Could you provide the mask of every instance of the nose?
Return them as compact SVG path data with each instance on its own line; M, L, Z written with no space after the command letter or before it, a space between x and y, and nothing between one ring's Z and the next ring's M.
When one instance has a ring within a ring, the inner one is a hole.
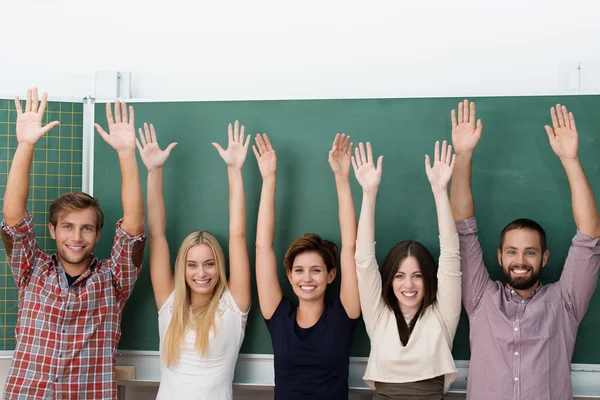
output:
M80 241L83 235L81 229L75 229L74 238L76 241Z
M516 259L517 257L517 262L520 264L524 264L525 259L524 257L524 253L520 252L520 254L519 252L517 256Z
M415 287L413 279L411 277L407 277L404 283L405 289L413 289Z

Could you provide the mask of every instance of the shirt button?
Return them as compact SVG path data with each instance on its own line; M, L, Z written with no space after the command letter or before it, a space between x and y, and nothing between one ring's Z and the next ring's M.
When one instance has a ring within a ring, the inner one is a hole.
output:
M515 352L514 355L517 356L520 354L517 352Z
M521 303L524 304L526 302L523 300L521 300Z
M60 378L60 376L58 376L55 378L55 382L59 382Z
M518 328L516 327L515 326L514 331L518 331Z
M512 289L510 293L513 294L516 292L513 290Z
M516 382L520 379L518 377L514 377L514 381Z
M66 333L67 329L66 331L66 328L63 328L62 331L63 334Z
M63 354L61 353L59 353L59 358L62 358L63 356Z

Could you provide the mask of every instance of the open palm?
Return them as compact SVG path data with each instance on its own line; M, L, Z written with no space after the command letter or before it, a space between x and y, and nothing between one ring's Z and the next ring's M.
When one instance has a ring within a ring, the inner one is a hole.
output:
M228 127L228 146L225 151L218 143L211 143L218 150L219 154L228 166L241 169L246 159L250 138L249 134L244 143L244 126L242 125L240 130L238 121L235 121L234 128L230 123Z
M457 154L468 153L473 152L480 138L483 127L481 121L476 119L475 103L464 100L465 101L458 104L458 119L455 110L451 110L452 130L452 143Z
M111 103L106 103L106 115L110 134L106 133L99 124L94 124L98 132L106 142L118 152L135 151L136 143L134 120L134 112L133 107L129 106L129 117L126 102L121 103L118 99L114 107L114 119L110 104Z
M256 145L253 145L253 151L256 157L259 169L263 180L274 177L276 173L277 163L276 154L266 134L261 135L257 134L255 141Z
M24 143L33 145L45 134L60 122L54 121L42 127L42 121L47 102L47 93L43 93L41 102L38 103L38 88L33 89L28 89L25 108L25 112L22 111L21 103L18 97L15 98L15 107L17 112L16 129L17 139L18 143Z
M337 133L335 137L332 147L329 153L328 161L335 175L349 177L351 160L353 145L350 141L350 137L351 136Z
M381 180L383 160L383 156L380 156L375 167L373 159L371 144L367 141L367 151L365 154L365 149L363 143L358 144L360 145L355 150L355 155L352 159L352 163L356 178L359 183L365 192L377 190Z
M434 152L434 162L432 167L428 154L426 155L425 166L427 176L434 192L446 190L449 181L452 175L454 166L455 158L452 154L452 146L447 146L447 142L443 141L442 149L440 155L440 146L439 141L436 140Z
M567 108L557 103L556 108L552 107L551 110L551 116L554 129L549 126L544 126L548 135L551 146L556 155L561 159L573 159L577 158L578 148L578 134L576 130L575 120L573 114L568 112Z
M163 166L170 155L171 151L178 143L171 143L165 150L161 150L157 141L155 130L151 123L149 127L145 122L144 127L144 132L140 127L139 132L139 140L136 139L136 144L143 162L147 169L151 170L159 168Z

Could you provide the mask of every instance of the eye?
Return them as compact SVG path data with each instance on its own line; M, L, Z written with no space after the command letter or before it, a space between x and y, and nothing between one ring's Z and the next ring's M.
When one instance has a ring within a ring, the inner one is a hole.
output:
M395 279L402 279L404 278L404 274L396 274L395 277Z
M188 263L187 266L189 268L195 268L196 266L196 264L194 263Z
M83 228L85 231L92 231L92 228L91 227L87 227L87 226Z
M215 262L209 262L204 265L209 268L213 268L215 266Z
M320 268L316 268L312 270L312 272L317 274L321 273L322 270Z
M527 255L531 256L535 256L536 255L536 251L532 250L531 250L527 252Z
M415 273L414 278L419 279L420 279L422 278L422 274L416 274Z
M70 229L71 227L71 225L63 225L63 229Z
M507 253L509 255L515 255L516 253L516 251L514 250L508 250Z

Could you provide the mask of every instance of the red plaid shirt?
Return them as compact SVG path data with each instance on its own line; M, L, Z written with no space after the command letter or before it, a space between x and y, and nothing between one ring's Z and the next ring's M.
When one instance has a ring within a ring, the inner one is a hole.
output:
M89 267L72 286L68 285L64 270L56 254L48 255L40 249L35 239L33 217L29 215L12 228L2 222L2 238L5 243L9 263L19 291L18 319L15 331L16 349L4 389L4 399L117 399L117 387L114 374L115 366L115 354L120 337L120 322L124 305L133 289L141 268L145 238L143 232L133 238L120 228L122 220L118 221L110 259L100 261L92 255Z

